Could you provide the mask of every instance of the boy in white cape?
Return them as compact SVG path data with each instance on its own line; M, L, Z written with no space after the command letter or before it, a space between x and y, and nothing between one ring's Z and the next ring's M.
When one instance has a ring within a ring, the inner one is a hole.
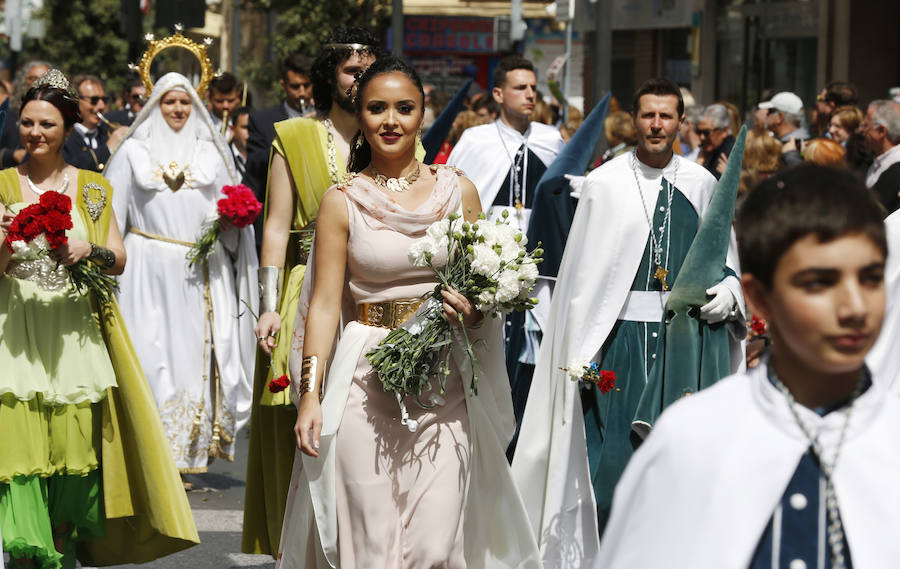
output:
M738 214L737 228L744 293L767 324L772 338L771 351L755 369L734 375L669 407L629 464L616 490L610 522L603 537L598 567L647 569L894 568L900 558L900 444L900 399L886 395L884 382L872 378L863 361L879 334L885 309L884 266L887 249L882 213L870 193L848 174L815 166L800 166L768 180L752 190Z

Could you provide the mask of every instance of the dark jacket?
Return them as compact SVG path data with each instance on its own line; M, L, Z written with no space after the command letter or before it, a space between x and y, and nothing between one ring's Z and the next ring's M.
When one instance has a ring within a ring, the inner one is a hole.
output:
M13 157L15 150L23 148L20 138L18 126L19 114L14 110L10 109L2 132L0 135L0 168L3 169L16 166L18 164Z
M123 126L131 126L136 117L136 114L132 114L128 109L120 109L103 114L110 122L118 123Z
M719 160L719 156L723 154L727 157L729 156L735 143L735 137L732 135L728 135L719 146L715 148L704 162L703 166L718 180L721 177L716 168Z
M244 184L253 189L260 201L264 201L267 181L269 159L271 146L275 136L274 123L288 119L283 103L276 106L250 113L248 124L249 136L247 147L247 157L246 172L243 180Z
M98 145L97 149L90 149L77 129L73 129L63 148L63 158L65 162L78 168L101 172L110 158L110 151L106 144L110 136L102 124L98 129L99 131L97 141Z
M900 162L897 162L886 169L878 178L876 182L871 189L877 194L878 198L889 214L900 208Z

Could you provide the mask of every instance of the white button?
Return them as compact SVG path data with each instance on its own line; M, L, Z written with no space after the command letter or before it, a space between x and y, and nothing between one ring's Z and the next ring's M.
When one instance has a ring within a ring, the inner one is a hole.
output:
M657 338L658 337L658 333L654 332L653 331L652 336L653 338Z
M791 561L789 565L789 569L806 569L807 566L805 562L801 559L795 559Z
M664 212L665 211L665 207L664 206L660 206L659 209L660 212Z
M808 502L806 496L800 493L794 493L790 498L790 505L796 510L802 510L806 507Z
M652 359L656 359L657 357L657 356L655 353L651 355L651 357Z

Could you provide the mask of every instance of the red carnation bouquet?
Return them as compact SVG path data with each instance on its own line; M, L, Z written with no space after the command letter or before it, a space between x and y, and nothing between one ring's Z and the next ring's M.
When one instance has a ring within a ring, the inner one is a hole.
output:
M219 217L204 225L203 232L195 245L188 251L187 258L191 267L201 262L205 262L214 249L221 233L223 219L239 229L252 224L262 211L262 204L257 200L253 191L245 185L240 184L235 186L224 186L222 192L226 197L219 200L217 206Z
M4 243L12 254L11 260L18 261L34 260L47 256L50 251L67 243L66 231L73 228L71 214L72 204L70 198L64 194L51 191L41 195L37 203L26 206L13 219ZM90 259L85 258L76 263L66 266L72 285L80 292L93 292L102 305L108 303L118 285L117 280L102 272L101 268Z

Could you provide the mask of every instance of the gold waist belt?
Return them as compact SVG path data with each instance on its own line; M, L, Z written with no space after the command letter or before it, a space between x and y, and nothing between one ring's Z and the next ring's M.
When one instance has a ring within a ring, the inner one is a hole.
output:
M357 318L360 323L370 326L393 329L398 327L411 317L424 302L424 298L406 298L374 303L361 303L357 305Z
M191 248L195 246L197 243L188 242L175 239L159 235L146 232L133 228L129 228L129 232L150 239L183 246Z

